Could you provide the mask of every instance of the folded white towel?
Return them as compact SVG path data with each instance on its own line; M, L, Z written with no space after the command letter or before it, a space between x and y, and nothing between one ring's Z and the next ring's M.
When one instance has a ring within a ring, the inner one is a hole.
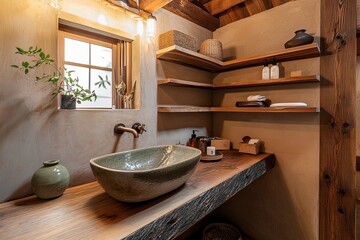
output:
M247 101L265 101L266 99L266 97L261 95L251 95L247 97Z
M307 104L303 102L289 102L287 103L274 103L269 106L271 107L307 107Z

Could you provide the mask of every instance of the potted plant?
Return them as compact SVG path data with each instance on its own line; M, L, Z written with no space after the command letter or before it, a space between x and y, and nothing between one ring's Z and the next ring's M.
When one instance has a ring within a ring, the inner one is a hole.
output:
M32 61L24 61L19 65L11 65L12 67L17 68L27 74L32 70L46 65L50 66L53 70L53 74L48 74L44 73L40 76L36 76L36 81L41 81L49 83L54 87L53 93L52 93L54 97L60 94L61 96L61 103L60 108L65 109L72 109L76 108L76 103L80 104L84 101L94 101L98 98L94 90L92 91L83 87L84 86L79 85L79 77L73 77L72 75L74 71L67 71L65 68L57 67L55 62L50 55L45 53L42 48L34 47L29 47L28 51L18 47L16 47L17 51L15 53L29 57ZM104 78L99 75L99 82L95 83L98 87L102 87L106 88L106 85L110 85L107 76Z

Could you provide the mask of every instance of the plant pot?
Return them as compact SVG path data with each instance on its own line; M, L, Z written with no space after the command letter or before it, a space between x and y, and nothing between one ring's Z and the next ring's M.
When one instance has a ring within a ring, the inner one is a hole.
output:
M74 95L61 95L61 104L60 108L63 109L76 109L76 99L72 96Z
M303 45L312 43L314 39L314 37L304 32L307 30L303 29L301 29L296 31L295 32L295 36L284 44L285 48L289 48Z
M59 160L51 160L43 162L44 166L37 170L33 175L31 180L31 184L33 191L35 195L42 199L50 199L55 198L61 196L68 186L70 177L69 173L65 167L59 164Z

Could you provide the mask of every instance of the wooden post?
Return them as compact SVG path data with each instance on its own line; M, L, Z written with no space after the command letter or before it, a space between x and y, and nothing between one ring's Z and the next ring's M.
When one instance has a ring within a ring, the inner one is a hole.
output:
M321 107L320 146L320 209L319 222L320 240L348 240L355 239L355 149L355 133L356 67L356 0L321 0L321 91L320 103Z

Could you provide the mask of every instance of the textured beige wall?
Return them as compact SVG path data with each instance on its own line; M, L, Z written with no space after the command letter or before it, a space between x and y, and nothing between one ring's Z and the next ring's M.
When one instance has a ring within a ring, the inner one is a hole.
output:
M243 113L216 113L214 117L214 130L215 134L228 138L234 143L235 149L243 136L247 135L264 140L266 151L275 153L277 158L276 167L271 171L238 194L218 210L217 214L234 222L247 233L256 239L318 239L319 153L319 114L315 113L270 114L258 113L247 114ZM223 44L226 57L244 57L267 52L283 48L283 44L294 35L295 30L304 28L319 41L320 29L320 0L299 0L290 2L267 11L228 25L214 32L214 37L220 40ZM319 106L319 84L315 83L294 85L252 88L216 91L214 95L214 106L233 106L236 101L245 100L248 95L255 94L263 94L274 102L305 101L311 106ZM219 74L215 78L216 82L222 82L245 79L261 79L262 66L246 69ZM319 58L284 63L285 76L289 76L291 70L303 70L303 74L319 74Z
M158 144L175 143L185 144L190 137L192 129L199 129L198 136L212 135L212 113L158 113ZM212 94L210 90L195 88L184 88L160 86L158 89L158 104L179 105L210 106L212 102ZM212 37L212 32L180 17L162 9L157 12L158 34L161 34L170 30L177 30L194 37L198 39L199 44L204 40ZM192 81L206 83L211 83L213 75L205 71L195 69L164 61L157 60L157 79L171 78L175 78Z
M89 158L116 151L142 147L156 144L153 140L156 135L156 79L155 46L147 45L145 39L135 38L134 45L134 55L138 60L134 63L136 68L141 69L138 73L139 82L138 86L141 91L141 106L139 110L56 110L56 103L49 103L51 89L44 85L33 81L35 74L25 76L9 66L20 61L21 57L14 54L16 46L26 47L32 45L40 46L56 58L57 40L57 21L56 12L40 0L10 1L2 0L0 11L1 24L0 31L0 73L0 167L0 180L1 184L0 201L21 197L31 193L30 180L34 171L41 166L43 161L50 159L59 159L69 170L71 177L71 186L95 180L89 166ZM63 10L96 22L101 14L106 18L109 27L117 28L134 35L135 21L126 14L109 5L105 0L75 1L65 0ZM147 132L134 141L131 134L125 134L118 140L113 134L113 126L121 121L130 127L136 120L146 124Z
M193 115L179 115L171 115L166 118L160 118L157 126L157 79L166 75L175 77L178 66L172 66L165 63L163 67L156 60L156 54L157 42L148 45L145 37L136 37L133 44L134 68L133 77L137 82L136 106L140 109L132 110L56 110L56 102L49 103L51 89L45 85L33 83L35 73L25 76L9 66L20 61L21 57L14 54L16 46L25 47L32 45L41 46L55 58L57 53L57 16L55 11L40 0L9 1L1 0L0 17L1 22L0 31L0 114L0 180L2 184L0 194L0 202L31 194L30 180L34 171L42 166L42 162L49 159L59 159L63 165L67 167L71 176L71 185L76 185L95 180L89 166L89 160L93 157L117 151L157 145L157 132L159 127L159 144L178 143L185 143L190 131L175 128L187 127L200 129L204 134L212 129L211 120L211 114L199 114L203 117L193 119ZM122 10L112 5L105 0L64 0L62 11L94 22L101 23L134 36L136 23L134 19ZM157 20L158 33L174 28L202 39L211 38L212 33L166 11L160 10L155 13ZM127 127L138 121L146 124L147 132L141 135L139 139L134 140L131 134L125 134L119 139L113 135L113 126L118 123L123 122ZM198 77L199 81L210 81L207 73L190 70L188 73ZM205 101L211 102L211 95L204 93L198 93L204 96ZM194 124L184 124L183 119ZM185 93L186 99L191 94ZM171 101L165 97L165 101Z

